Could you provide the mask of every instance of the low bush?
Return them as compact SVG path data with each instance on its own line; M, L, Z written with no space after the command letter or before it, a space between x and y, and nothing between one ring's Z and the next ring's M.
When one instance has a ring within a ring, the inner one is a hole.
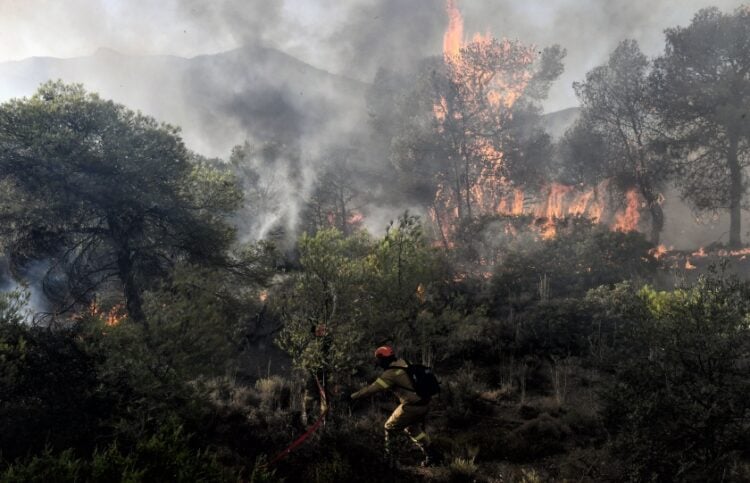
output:
M706 481L725 475L721 479L728 479L733 470L750 461L748 429L750 425L750 401L747 397L750 386L748 363L750 356L750 284L716 275L703 277L693 286L669 292L658 292L647 287L636 292L631 306L621 308L636 316L623 332L620 352L613 355L609 363L614 377L601 392L604 422L608 431L614 435L613 456L622 460L631 479Z
M156 433L142 438L129 448L122 448L116 444L112 444L102 451L96 451L88 458L77 458L72 448L55 454L50 448L39 455L21 459L10 465L0 474L0 481L4 483L88 481L134 482L138 481L155 482L165 481L184 482L204 481L209 482L235 482L240 475L217 463L216 457L204 450L198 450L191 447L190 438L181 428L173 423L167 423Z
M510 460L521 462L531 461L562 452L565 447L565 441L571 435L571 430L559 418L554 418L545 412L537 417L526 422L506 436L505 447Z

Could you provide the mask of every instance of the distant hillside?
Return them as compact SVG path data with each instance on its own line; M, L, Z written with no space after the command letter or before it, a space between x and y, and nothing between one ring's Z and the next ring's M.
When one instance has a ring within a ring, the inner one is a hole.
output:
M83 83L90 90L156 117L160 120L181 126L188 146L204 154L226 156L233 145L240 143L246 138L291 142L303 138L320 141L332 133L346 133L360 125L364 109L365 84L315 68L293 57L276 50L259 46L247 46L226 52L189 58L170 56L129 56L107 49L101 49L91 56L66 59L39 57L12 62L0 63L0 100L32 94L40 83L52 79Z
M542 122L545 129L552 137L553 139L558 140L565 132L577 120L581 108L575 107L565 109L545 114Z

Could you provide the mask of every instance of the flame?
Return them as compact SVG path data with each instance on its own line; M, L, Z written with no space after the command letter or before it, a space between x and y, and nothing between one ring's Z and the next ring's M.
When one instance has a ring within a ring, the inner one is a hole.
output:
M746 256L750 254L750 247L741 249L734 250L730 250L722 249L717 252L718 255L722 257L739 257Z
M661 244L656 247L650 250L649 252L654 258L658 260L664 257L672 248L669 249L664 245Z
M524 205L524 200L525 196L523 191L519 189L514 191L514 196L512 208L512 214L519 215L523 213Z
M364 214L358 211L350 211L343 222L343 227L342 224L342 217L338 212L328 211L326 214L326 221L328 226L343 229L346 227L360 228L364 220Z
M676 269L682 267L686 270L694 270L698 268L695 261L705 258L732 257L740 261L745 261L750 253L750 247L735 250L721 249L709 252L705 247L701 247L691 253L678 250L674 250L674 247L666 248L663 244L657 247L652 249L649 253L657 259L663 259L667 261L669 266Z
M509 211L520 215L523 211L524 195L519 191L514 192L512 201L507 199L513 188L504 176L503 153L495 137L481 134L473 123L498 126L511 118L511 108L524 92L532 74L531 67L536 55L535 50L507 40L498 41L490 35L475 34L470 42L465 42L463 18L455 0L446 0L446 10L449 22L443 38L443 54L451 89L450 100L441 95L432 106L438 133L446 132L449 123L450 132L465 132L467 136L455 156L461 156L464 173L459 176L464 180L456 183L457 173L445 174L438 182L432 216L442 233L445 245L464 214L470 213L479 215ZM471 113L471 118L464 118L465 113Z
M640 199L636 190L631 188L626 195L626 200L627 204L624 212L617 214L615 220L613 227L615 230L625 232L636 231L640 217Z
M357 212L355 211L350 213L347 223L352 226L357 226L361 225L364 220L364 216L361 212Z
M474 34L469 43L465 41L464 22L456 0L445 0L448 23L443 39L443 56L452 93L440 96L432 105L438 133L465 131L464 140L454 156L461 157L463 173L443 173L438 181L431 216L441 233L443 246L453 246L452 235L464 217L494 214L509 216L531 215L536 221L534 225L541 237L547 239L556 236L558 220L571 216L586 217L597 223L608 221L616 231L632 231L637 229L642 204L637 192L632 188L626 195L626 208L620 213L604 216L607 209L599 193L607 191L608 180L593 187L587 187L550 183L533 193L527 193L508 179L502 147L494 137L477 134L475 123L479 122L481 126L501 126L512 118L512 107L524 93L532 75L532 66L537 54L535 49L507 40L497 40L489 34ZM515 228L511 227L505 231L515 232Z
M732 250L720 249L714 253L721 257L738 257L742 258L750 255L750 246L745 248ZM690 255L693 257L698 258L704 258L709 256L709 253L707 252L705 247L701 247Z
M750 255L750 247L746 248L737 250L731 250L729 253L730 256L740 257L744 257L745 256Z
M268 297L268 290L264 290L266 289L263 290L262 289L258 295L259 300L261 303L265 303L267 301Z
M443 38L443 51L446 58L459 56L461 47L463 43L463 18L456 4L455 0L447 0L446 9L448 15L449 23Z
M96 317L104 321L105 325L110 326L115 326L120 324L127 315L125 309L124 304L120 303L113 306L107 311L100 306L95 299L88 307L88 311L91 316Z
M497 206L496 214L515 216L526 214L531 214L540 219L554 220L572 216L584 216L598 222L603 211L603 205L598 201L597 188L592 188L581 190L574 186L557 183L552 183L541 189L541 197L536 199L527 198L523 190L517 189L513 190L512 200L510 196L503 198Z
M572 187L556 183L553 183L549 188L548 194L546 198L546 202L540 206L540 210L537 214L538 217L555 218L561 218L565 213L565 196L573 189Z
M439 124L439 128L441 131L446 118L446 114L448 110L447 102L445 98L441 96L441 100L433 106L433 113Z
M424 304L426 300L426 290L424 286L420 283L417 287L416 292L416 296L420 304Z

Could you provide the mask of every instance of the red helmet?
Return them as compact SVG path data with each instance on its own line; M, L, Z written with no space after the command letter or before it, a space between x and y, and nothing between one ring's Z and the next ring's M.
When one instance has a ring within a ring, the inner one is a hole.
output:
M386 358L393 357L395 354L394 350L389 346L382 346L378 348L377 348L374 353L376 358Z

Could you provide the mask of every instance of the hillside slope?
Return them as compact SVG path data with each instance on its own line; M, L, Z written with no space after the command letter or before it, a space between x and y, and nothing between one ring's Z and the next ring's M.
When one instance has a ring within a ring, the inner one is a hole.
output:
M67 59L38 57L0 64L0 101L32 94L39 84L51 79L82 83L90 90L156 117L160 120L181 126L189 146L206 155L226 156L231 147L247 139L274 140L289 143L302 138L322 142L332 133L345 133L362 121L365 84L318 69L280 51L256 45L250 45L222 53L186 58L171 56L130 56L107 49L99 49L94 55Z

